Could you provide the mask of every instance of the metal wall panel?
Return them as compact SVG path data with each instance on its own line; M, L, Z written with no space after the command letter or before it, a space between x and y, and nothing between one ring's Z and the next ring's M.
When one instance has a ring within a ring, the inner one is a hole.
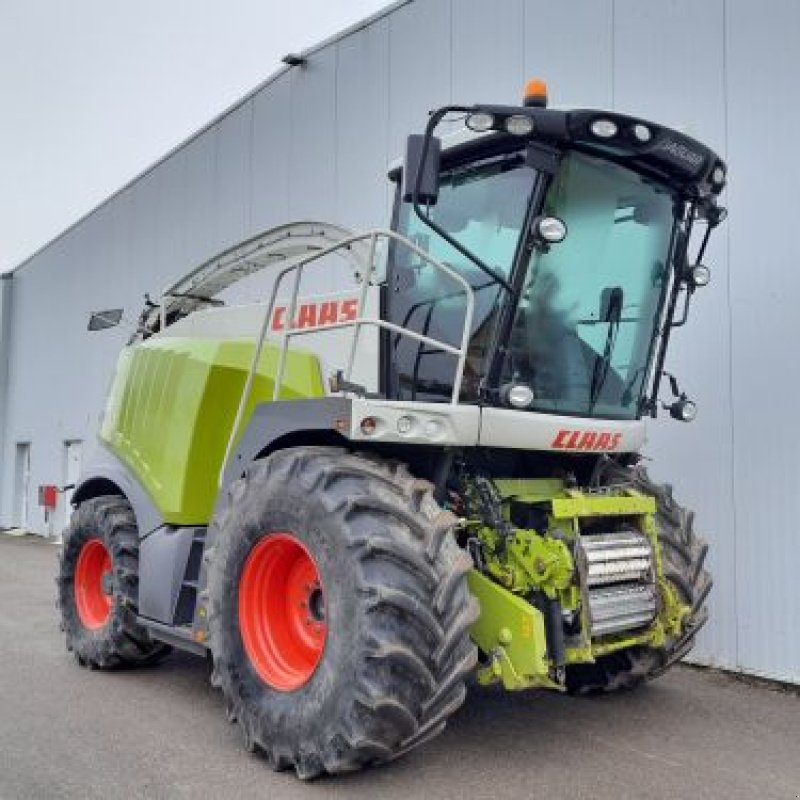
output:
M696 294L689 326L674 332L666 366L698 404L701 411L695 423L681 426L664 416L650 426L650 454L654 457L653 474L674 483L677 497L697 511L696 525L710 541L709 565L716 583L710 599L711 619L692 656L733 666L737 663L735 615L727 612L736 606L735 583L736 540L734 531L731 410L730 395L719 387L730 387L730 349L727 244L725 234L718 235L706 260L715 271L712 287ZM724 153L726 138L725 129L723 1L713 0L699 5L691 0L672 0L668 3L640 3L635 0L616 0L614 19L614 107L678 127ZM677 22L692 17L693 37L687 37L685 27ZM686 471L689 457L694 468Z
M546 78L550 88L550 100L553 105L564 107L610 107L613 101L612 77L613 27L613 0L562 0L556 3L545 0L526 0L524 8L525 76Z
M215 186L219 168L217 137L218 133L216 126L193 139L172 158L182 153L187 164L184 173L184 195L179 201L183 210L182 223L185 232L184 241L185 250L182 262L173 265L166 276L169 280L187 269L187 265L198 264L223 247L225 243L230 241L230 236L213 223L219 201ZM249 193L252 176L252 171L244 185L244 192ZM252 197L247 197L248 205L252 208L253 202ZM251 163L254 169L255 149ZM242 198L237 198L237 204L242 204Z
M525 0L498 0L492 4L492 18L490 26L487 25L487 7L484 0L454 0L452 16L452 99L455 103L471 104L477 102L518 104L520 100L526 76L524 64L524 38Z
M291 124L291 138L289 152L291 180L289 186L289 215L291 219L332 219L336 213L336 49L332 46L319 53L303 67L290 72L291 94L290 102Z
M183 204L187 195L188 173L191 166L190 161L185 151L179 151L164 163L161 168L152 174L154 204L155 246L155 258L151 268L155 272L152 279L161 281L161 285L155 284L160 289L166 283L161 276L167 276L168 280L179 274L184 267L188 242L192 236L192 231L187 222L187 207Z
M224 117L216 127L216 162L214 188L215 218L218 243L218 250L244 240L251 232L251 212L250 208L253 120L253 101L247 101L244 105Z
M762 5L742 0L728 0L726 29L729 138L728 149L733 174L728 198L732 213L730 227L733 372L731 388L735 450L734 467L737 536L736 585L740 666L800 682L800 550L797 535L798 458L800 439L796 399L800 382L795 356L798 328L797 299L800 295L800 241L797 236L797 188L800 184L800 165L795 156L800 110L795 102L800 15L800 4L786 0Z
M119 336L93 338L85 334L91 302L118 302L112 281L102 268L102 262L107 253L108 212L102 209L39 256L36 267L14 274L11 319L13 335L9 361L9 383L6 413L7 433L0 499L3 514L0 524L12 524L13 462L9 457L18 442L31 442L32 499L30 521L35 530L50 534L58 532L45 521L42 509L36 505L36 486L41 483L61 483L63 442L68 439L91 439L97 420L98 400L109 379L109 370L122 343Z
M388 18L390 34L389 50L390 54L389 95L390 99L388 152L393 156L402 154L406 136L413 132L421 132L427 121L427 111L451 101L451 8L452 0L426 0L401 7Z
M3 475L8 428L7 421L7 400L9 393L9 362L11 346L11 337L13 329L11 324L13 283L11 274L0 275L0 509L2 509L4 501L2 490L4 483Z
M350 228L361 229L387 226L389 219L388 193L380 196L385 202L376 202L386 177L387 163L398 154L388 152L388 135L390 100L389 89L389 22L381 20L358 35L346 38L337 45L336 94L336 206L338 222Z
M651 428L652 472L675 483L676 494L697 510L697 522L713 543L710 560L716 578L711 621L694 654L702 660L800 682L800 581L800 561L793 540L800 427L794 421L796 298L800 289L800 244L792 234L800 167L791 156L800 112L786 100L794 96L800 7L789 0L774 0L766 13L758 0L663 0L657 4L632 0L497 0L417 0L309 53L307 66L282 72L51 244L14 275L4 435L0 460L0 525L10 524L14 443L31 440L33 484L58 481L64 439L91 440L114 360L128 332L122 328L89 336L85 329L89 311L122 305L134 316L145 291L158 292L167 281L234 241L290 219L321 218L360 229L388 222L390 191L384 179L387 162L401 155L406 134L423 128L429 108L451 101L516 101L526 77L545 76L554 105L611 106L685 128L727 155L732 166L731 220L709 254L715 282L696 298L690 327L676 332L668 364L700 406L700 417L691 427L660 419ZM263 275L236 293L242 300L263 295L269 280ZM340 270L331 270L314 284L325 290L350 279ZM34 527L45 532L41 510L34 508ZM769 109L780 109L780 121L769 122Z
M253 98L253 124L251 172L250 183L252 232L266 230L289 219L290 162L288 157L291 139L291 119L288 112L290 93L290 73L277 78Z

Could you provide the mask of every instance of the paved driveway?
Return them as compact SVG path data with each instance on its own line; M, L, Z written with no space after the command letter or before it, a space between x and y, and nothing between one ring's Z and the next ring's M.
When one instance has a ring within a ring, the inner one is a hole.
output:
M64 648L53 603L57 547L31 538L17 539L0 535L0 798L349 798L514 798L571 799L718 798L756 800L800 798L800 697L710 673L682 667L636 693L579 700L547 693L510 694L474 687L465 706L441 737L397 763L357 775L302 784L289 774L273 774L264 761L243 751L238 728L226 723L221 696L208 684L203 660L176 654L156 668L136 672L102 673L79 669Z

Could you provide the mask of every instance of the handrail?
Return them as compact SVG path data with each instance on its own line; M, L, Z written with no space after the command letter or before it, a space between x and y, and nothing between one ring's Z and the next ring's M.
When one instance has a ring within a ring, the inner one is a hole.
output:
M450 405L458 405L474 311L474 291L470 283L450 266L436 260L414 243L396 232L385 229L376 229L345 238L321 250L309 254L283 268L276 276L269 301L260 327L247 377L244 385L220 470L219 481L221 485L246 411L264 344L274 312L279 290L285 277L294 272L291 298L285 315L286 321L282 329L278 361L273 390L273 401L279 399L284 377L286 355L290 339L319 332L353 327L353 333L345 374L346 381L351 379L361 328L365 326L372 326L391 331L456 356L457 360ZM375 257L377 242L380 237L401 244L463 287L466 305L460 347L454 346L379 318L364 318L367 293L375 268ZM366 268L358 275L361 285L356 319L291 330L291 323L295 315L300 286L305 266L343 249L351 250L349 254L357 260L352 244L369 240Z

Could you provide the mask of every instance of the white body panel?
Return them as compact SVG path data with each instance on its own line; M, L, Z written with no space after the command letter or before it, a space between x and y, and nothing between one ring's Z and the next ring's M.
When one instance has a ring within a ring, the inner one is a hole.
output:
M481 426L478 444L484 446L572 452L635 452L640 450L646 442L646 426L643 420L610 420L563 416L497 408L483 408L481 418Z
M541 414L535 412L464 405L364 399L354 399L352 403L349 438L355 440L472 447L477 446L578 453L635 452L642 448L646 439L645 423L640 420L621 421L599 420ZM368 418L374 422L374 432L366 433L362 429L362 421Z
M165 328L157 337L188 338L256 339L267 308L266 302L248 305L219 307L197 311ZM359 289L355 288L347 291L302 297L298 300L292 331L327 322L343 322L355 318L358 312ZM289 348L313 352L319 359L324 383L333 372L345 368L355 328L347 327L307 334L293 338ZM364 325L359 335L358 348L351 380L365 387L368 392L378 392L379 334L377 327ZM285 302L277 302L266 341L279 346L287 310ZM367 292L364 317L376 317L379 306L378 287L370 286Z

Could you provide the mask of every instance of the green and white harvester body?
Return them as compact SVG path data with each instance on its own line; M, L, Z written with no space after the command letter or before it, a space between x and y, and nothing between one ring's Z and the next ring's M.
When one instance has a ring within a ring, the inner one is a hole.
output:
M547 109L542 86L534 82L523 106L451 106L432 113L424 135L409 137L405 160L389 171L397 193L391 229L356 234L322 222L300 222L275 228L210 259L146 304L130 342L121 354L101 425L97 453L74 492L75 511L64 539L58 587L67 646L84 666L111 668L157 661L174 646L204 656L249 749L263 751L272 766L306 777L342 772L393 759L438 733L463 701L469 676L513 690L537 687L582 694L631 687L658 675L687 653L706 618L706 546L693 530L693 516L639 466L646 419L663 406L675 419L690 421L696 409L664 367L670 331L685 322L692 294L710 278L701 260L711 230L725 217L716 200L726 180L724 163L703 144L661 125L607 111ZM258 273L272 275L270 298L244 305L225 304L226 289ZM464 129L439 140L436 126L457 116ZM664 374L675 396L668 404L658 400ZM103 313L90 326L103 328L120 316Z

